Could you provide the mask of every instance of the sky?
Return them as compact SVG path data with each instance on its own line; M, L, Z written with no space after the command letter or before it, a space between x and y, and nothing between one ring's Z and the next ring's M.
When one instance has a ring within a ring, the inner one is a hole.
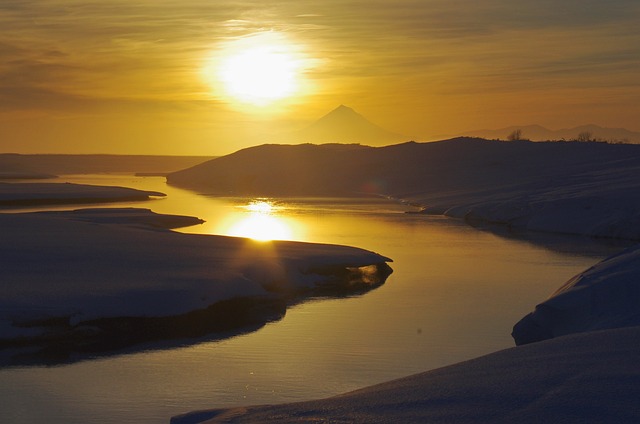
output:
M381 127L421 142L470 131L536 123L555 130L589 123L640 131L640 3L636 0L342 0L242 1L220 0L2 0L0 10L0 152L33 153L94 153L216 155L271 141L305 127L339 105L348 105Z

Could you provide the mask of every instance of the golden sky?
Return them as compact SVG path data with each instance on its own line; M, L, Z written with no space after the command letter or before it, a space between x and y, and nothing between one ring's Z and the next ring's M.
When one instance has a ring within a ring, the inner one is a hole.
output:
M28 153L43 152L187 154L216 155L278 139L278 135L301 129L339 105L346 104L384 128L420 142L475 129L538 124L554 129L589 123L640 131L640 2L636 0L337 0L315 1L147 0L2 0L0 7L0 152Z

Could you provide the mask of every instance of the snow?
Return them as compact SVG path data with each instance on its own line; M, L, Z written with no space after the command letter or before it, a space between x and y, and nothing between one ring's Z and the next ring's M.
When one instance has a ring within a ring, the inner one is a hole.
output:
M147 210L125 209L100 209L63 212L0 214L0 336L0 341L7 342L22 337L63 337L67 332L86 330L82 324L95 325L95 320L103 319L177 316L205 309L226 300L256 297L269 301L275 296L289 296L302 290L321 288L332 283L338 289L348 282L339 278L347 267L359 267L387 263L390 259L369 251L343 246L279 241L265 243L240 238L176 233L159 227L184 224L185 217L160 216Z
M577 334L501 351L461 363L369 387L331 398L281 405L252 406L197 412L173 418L171 424L219 423L262 423L267 422L290 423L310 422L353 423L454 423L458 424L505 423L640 423L640 408L637 401L640 396L640 371L637 360L640 355L640 326L620 329Z
M421 213L441 214L466 220L470 225L492 223L525 230L640 240L640 146L593 143L556 143L506 142L461 138L432 143L408 143L380 148L359 147L348 149L331 145L257 146L168 176L169 183L209 192L281 195L292 194L323 195L377 194L391 197L421 208ZM519 346L456 365L373 386L328 399L281 405L250 406L190 413L172 420L173 424L256 422L359 422L500 423L523 422L603 423L640 423L640 369L636 363L640 353L640 246L627 250L574 277L515 326L513 334ZM293 184L285 176L291 172L304 176Z
M344 285L344 270L391 261L375 253L350 247L288 242L259 243L245 239L177 233L162 229L191 222L184 217L159 217L146 210L101 210L62 213L0 214L0 281L0 342L58 336L61 326L83 332L101 331L96 322L103 319L181 316L230 300L252 298L266 301L333 284ZM443 214L476 223L495 223L532 230L640 240L640 147L594 143L511 143L463 138L428 144L411 143L375 149L364 146L259 146L170 175L168 182L213 193L339 195L362 193L385 195L421 206L425 213ZM520 346L452 366L385 383L328 399L282 405L256 406L197 412L172 419L175 424L210 422L424 422L437 423L640 422L640 368L636 365L640 352L640 246L625 251L574 277L514 327L514 337ZM80 187L45 186L41 195L35 183L24 197L7 185L0 185L0 201L18 202L36 198L51 201L86 201L88 194ZM105 188L101 198L114 198L113 190Z
M513 337L518 345L574 333L631 326L640 326L640 246L635 246L603 261L572 278L560 288L547 300L536 306L535 310L520 321L514 326Z
M188 167L211 159L211 157L197 156L134 155L92 154L22 154L0 153L0 179L5 175L11 177L20 174L26 178L42 177L53 178L57 175L83 174L122 173L132 174L136 173L153 174L157 175L164 174Z
M635 193L639 188L627 181L619 183L594 175L583 175L584 179L589 179L591 187L572 185L560 182L547 185L542 183L523 187L516 187L479 199L468 200L463 197L449 200L450 204L445 206L427 207L424 212L441 211L445 215L464 219L472 223L495 223L521 229L554 233L575 234L599 237L640 240L640 197ZM429 197L414 196L413 201L429 205ZM636 173L630 171L628 179L637 178ZM629 170L623 167L619 173Z
M327 399L280 405L251 406L189 413L172 419L171 424L267 422L293 423L314 421L326 422L381 423L391 422L414 423L532 423L547 422L578 423L640 423L640 408L637 403L640 393L640 369L636 361L640 355L640 246L636 246L603 261L573 278L514 327L514 336L519 346L465 362L373 386Z
M129 200L143 200L152 197L165 197L163 193L151 191L144 191L123 187L101 186L65 183L0 183L0 206L16 206L21 205L44 204L84 203L105 202L111 202Z
M571 279L514 327L514 336L519 346L465 362L365 388L331 398L290 404L251 406L195 412L172 418L171 424L268 422L293 423L304 422L401 423L538 423L542 422L583 423L640 423L640 368L637 361L640 356L640 245L609 258Z
M135 208L88 208L61 212L57 211L52 211L34 212L40 216L60 217L71 220L99 223L109 223L113 224L118 223L133 225L134 224L168 229L172 229L202 224L204 221L198 218L189 216L159 214L155 213L149 209Z
M31 179L47 179L56 178L56 176L49 174L41 173L26 171L12 171L2 170L0 173L0 180L20 180L22 179L26 180Z

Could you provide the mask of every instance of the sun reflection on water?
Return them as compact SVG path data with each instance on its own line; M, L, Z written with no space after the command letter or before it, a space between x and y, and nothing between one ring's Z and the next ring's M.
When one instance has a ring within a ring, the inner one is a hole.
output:
M225 223L225 227L221 232L229 236L244 237L250 238L259 241L282 240L292 240L300 237L300 231L298 227L292 219L287 217L281 213L283 208L272 201L267 199L256 199L240 207L244 212L234 216L230 221Z

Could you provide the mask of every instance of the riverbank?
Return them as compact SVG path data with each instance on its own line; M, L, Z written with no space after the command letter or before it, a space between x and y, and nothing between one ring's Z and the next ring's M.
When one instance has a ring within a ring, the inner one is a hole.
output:
M19 363L24 356L18 347L27 350L32 361L50 361L46 353L55 352L54 361L66 362L78 354L114 350L144 342L203 337L207 334L237 331L249 326L254 327L282 317L289 303L299 302L309 296L352 295L370 290L383 283L390 272L390 259L367 250L335 245L277 241L264 243L242 238L177 233L163 228L197 224L200 220L189 217L159 215L147 210L124 208L11 214L0 213L0 281L0 348L13 349L4 357L5 363ZM33 349L41 349L43 355L34 354Z
M424 423L441 424L454 422L458 424L534 423L637 423L640 417L637 401L640 391L640 375L636 361L640 353L640 327L631 327L598 332L582 333L509 349L451 366L434 370L322 400L280 405L252 406L197 412L173 418L171 424L339 422L344 423Z
M461 138L432 143L408 143L380 148L328 145L258 146L169 175L168 183L200 191L213 190L229 193L259 193L284 196L311 191L317 195L367 193L388 196L421 207L423 213L457 217L473 225L498 224L505 228L626 240L640 240L640 148L636 146L609 145L604 143L514 142ZM282 405L254 406L198 412L172 419L177 424L228 422L303 422L307 421L372 422L576 422L638 422L640 415L635 402L640 395L640 378L635 363L638 354L640 297L638 293L638 250L633 248L611 261L597 264L598 284L590 284L591 269L567 282L554 298L540 305L515 331L519 343L536 342L463 363L324 400ZM292 182L286 177L293 174L304 176Z
M640 419L637 400L640 395L640 373L636 362L640 352L640 261L640 247L629 249L602 262L571 279L549 299L514 327L514 337L521 346L497 352L469 361L377 385L328 399L281 405L251 406L195 412L172 418L171 424L253 423L278 422L282 423L317 422L380 423L392 422L415 423L532 423L547 422L580 423L637 423Z
M7 208L29 206L104 203L110 203L141 200L166 196L162 192L137 190L125 187L101 186L79 184L57 183L0 183L0 207Z

